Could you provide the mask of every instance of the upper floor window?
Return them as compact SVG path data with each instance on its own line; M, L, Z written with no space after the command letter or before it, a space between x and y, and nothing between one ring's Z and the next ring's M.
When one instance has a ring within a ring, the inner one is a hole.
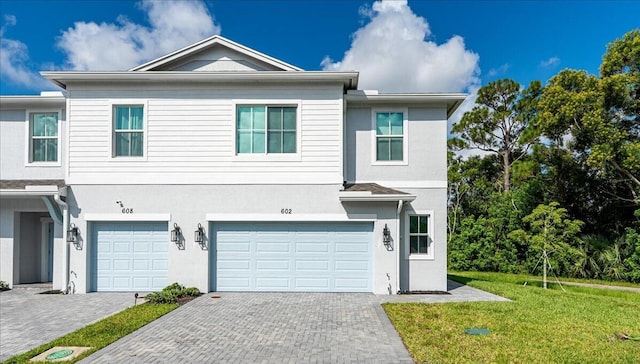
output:
M57 162L58 158L59 138L58 113L54 112L47 112L43 113L30 113L30 162Z
M238 154L251 153L296 153L296 142L297 108L290 106L237 106L236 143L236 150Z
M404 157L405 129L403 112L375 112L375 125L376 131L375 135L376 161L403 161Z
M116 157L123 156L143 156L144 142L143 105L119 105L114 107L114 133L115 147L114 154Z

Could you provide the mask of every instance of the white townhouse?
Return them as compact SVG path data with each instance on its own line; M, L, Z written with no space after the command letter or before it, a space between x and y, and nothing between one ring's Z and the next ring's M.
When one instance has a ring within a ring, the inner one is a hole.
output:
M72 292L115 291L149 292L177 282L206 291L372 292L378 294L395 294L399 291L446 290L447 119L466 97L462 94L387 94L357 89L358 72L306 71L224 38L214 36L124 72L42 72L43 76L65 90L61 92L44 92L39 96L0 96L0 279L11 285L34 282L52 282L53 288Z

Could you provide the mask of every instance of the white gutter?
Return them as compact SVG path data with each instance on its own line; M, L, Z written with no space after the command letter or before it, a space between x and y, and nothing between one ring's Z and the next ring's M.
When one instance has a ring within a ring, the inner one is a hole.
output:
M395 249L396 251L396 294L400 289L399 285L400 281L400 248L401 242L400 219L400 215L403 208L404 202L403 200L398 200L397 214L396 223L396 229L398 238L398 242Z
M70 243L67 242L67 229L69 225L69 211L68 204L60 198L61 193L66 200L67 191L66 193L67 187L60 188L59 193L55 194L54 197L55 202L62 207L63 213L63 223L62 225L63 241L65 245L63 261L63 269L65 274L63 276L63 291L69 295L68 286L70 275L69 271Z

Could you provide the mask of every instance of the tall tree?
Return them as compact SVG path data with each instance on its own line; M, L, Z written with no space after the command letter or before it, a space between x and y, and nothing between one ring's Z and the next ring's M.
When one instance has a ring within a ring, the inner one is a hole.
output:
M459 135L451 145L460 149L465 148L477 149L499 155L502 159L503 171L503 191L508 192L511 188L511 170L513 163L526 155L531 144L537 140L534 129L529 127L537 112L537 102L542 89L540 81L533 81L527 89L522 90L521 85L512 79L503 79L490 83L479 90L476 105L472 110L464 114L460 122L453 126L452 133Z
M539 130L556 144L561 145L563 141L569 139L568 147L575 153L583 155L588 166L595 169L603 176L607 177L613 187L611 191L605 191L610 195L638 206L640 202L640 30L634 30L609 45L603 58L600 77L590 75L583 71L565 70L553 77L543 91L539 104L540 116L537 120ZM622 187L625 193L618 193Z

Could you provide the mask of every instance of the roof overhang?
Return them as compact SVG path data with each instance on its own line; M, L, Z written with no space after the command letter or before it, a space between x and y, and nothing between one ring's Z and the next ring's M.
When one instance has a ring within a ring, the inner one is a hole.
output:
M342 202L394 202L399 201L410 202L416 199L416 195L404 194L374 194L369 191L339 191L339 200Z
M272 71L210 72L172 71L132 72L127 71L123 72L41 72L41 75L60 87L66 89L69 83L99 83L103 84L126 83L159 83L163 84L172 83L224 83L228 84L241 83L285 83L318 82L342 83L345 89L356 89L358 81L358 72L298 71L294 72Z
M66 100L64 96L46 96L31 95L27 96L0 96L0 108L5 109L19 108L36 107L57 107L62 108L65 106Z
M57 195L60 191L61 188L56 185L32 185L24 187L26 188L22 189L0 189L0 197L31 197L52 196Z
M441 105L445 105L447 110L447 119L451 116L467 97L467 94L461 93L404 93L382 94L368 94L365 92L356 92L346 94L346 100L348 105L361 105L365 106L388 105L398 104L399 105L414 105L418 106Z

